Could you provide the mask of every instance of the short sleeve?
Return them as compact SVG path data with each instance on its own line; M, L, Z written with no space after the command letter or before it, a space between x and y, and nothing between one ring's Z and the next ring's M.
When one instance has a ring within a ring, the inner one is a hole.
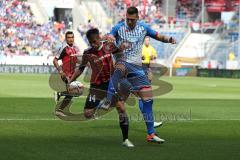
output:
M117 37L119 28L125 23L123 22L121 22L119 23L113 27L109 34L114 35L112 36Z
M142 24L147 33L146 36L148 36L155 39L157 38L158 32L154 30L148 25L147 24L142 22L141 24Z
M63 55L64 57L65 51L65 46L63 46L59 48L55 56L55 58L59 59L58 60L62 59Z
M109 34L113 35L115 38L117 35L117 26L114 26Z

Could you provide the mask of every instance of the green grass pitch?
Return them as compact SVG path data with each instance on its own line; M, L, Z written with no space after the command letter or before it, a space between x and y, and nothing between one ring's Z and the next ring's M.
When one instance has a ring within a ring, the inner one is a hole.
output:
M49 87L48 82L49 75L15 74L0 74L0 160L27 160L31 159L40 160L88 160L92 159L97 160L129 160L133 159L166 160L181 160L224 160L228 159L235 160L240 158L240 79L234 79L201 78L185 77L163 77L163 79L173 84L173 91L154 100L154 113L160 115L164 121L164 125L156 130L167 142L161 145L148 144L145 140L146 134L144 122L138 120L133 115L139 114L139 110L137 106L127 106L127 110L131 119L130 124L129 138L135 144L135 148L129 149L121 146L121 135L116 112L115 110L98 120L83 122L68 122L60 120L53 115L54 107L54 101L52 95L52 91ZM73 106L73 111L81 111L85 100L83 97L76 100ZM180 115L185 115L182 117L176 117Z

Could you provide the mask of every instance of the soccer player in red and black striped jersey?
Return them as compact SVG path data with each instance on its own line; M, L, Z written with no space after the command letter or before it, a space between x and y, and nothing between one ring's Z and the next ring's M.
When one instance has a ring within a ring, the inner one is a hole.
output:
M92 70L89 93L86 100L84 110L84 115L88 118L92 118L98 106L100 101L105 97L106 97L109 84L110 77L112 73L113 69L113 62L111 53L121 51L112 43L111 45L110 43L101 41L99 30L95 28L96 29L91 29L87 31L87 38L92 48L85 50L82 57L82 61L78 70L75 70L75 72L71 78L69 82L73 81L79 76L80 76L88 62L90 65ZM123 141L123 146L131 147L135 146L128 140L128 117L125 110L124 104L124 100L116 99L114 104L119 114L120 127L122 131Z
M76 55L78 55L80 51L79 52L79 48L74 44L74 33L71 31L67 31L65 34L65 40L62 45L59 49L54 58L53 63L62 79L67 85L68 81L72 76L76 67L78 60ZM61 95L64 95L65 97L61 105L57 111L56 110L56 115L58 115L65 116L63 112L62 111L70 102L72 98L67 92L60 92L62 93L57 92L55 96L56 103L58 101ZM58 61L60 60L62 61L62 65L59 65Z

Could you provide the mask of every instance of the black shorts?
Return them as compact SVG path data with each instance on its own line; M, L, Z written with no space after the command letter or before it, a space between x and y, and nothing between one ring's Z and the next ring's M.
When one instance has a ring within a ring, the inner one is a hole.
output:
M91 84L89 89L89 93L86 99L84 109L91 109L96 108L99 104L101 100L107 96L107 93L109 82L104 82L106 83L102 83L99 85Z

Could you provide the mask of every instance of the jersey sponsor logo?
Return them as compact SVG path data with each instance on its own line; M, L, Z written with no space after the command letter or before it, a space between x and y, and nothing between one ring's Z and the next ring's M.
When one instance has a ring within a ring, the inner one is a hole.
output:
M127 37L127 40L132 43L134 43L138 42L139 38L139 37L138 37L131 36Z

